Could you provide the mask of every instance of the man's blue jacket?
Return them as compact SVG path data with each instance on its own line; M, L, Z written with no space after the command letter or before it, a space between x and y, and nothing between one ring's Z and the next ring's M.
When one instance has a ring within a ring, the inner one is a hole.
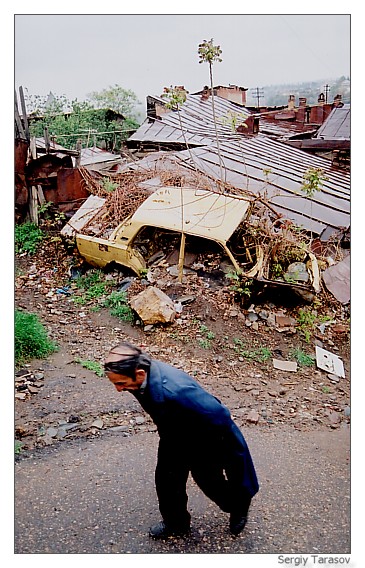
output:
M174 448L181 447L182 452L196 460L214 459L221 464L228 477L239 477L239 483L246 488L251 497L257 492L259 487L252 459L246 442L240 430L232 420L229 410L215 397L209 393L196 381L189 375L173 366L153 359L151 365L146 387L143 392L133 391L144 410L149 414L156 425L161 439L165 442L170 442Z

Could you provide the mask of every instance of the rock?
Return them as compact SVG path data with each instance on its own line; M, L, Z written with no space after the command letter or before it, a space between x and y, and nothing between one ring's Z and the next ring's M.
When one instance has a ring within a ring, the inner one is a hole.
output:
M329 380L334 383L338 383L340 381L340 377L336 375L332 374L329 374L327 375Z
M309 274L304 263L300 262L296 262L289 265L287 271L284 276L288 277L288 281L292 280L304 282L308 282L309 278Z
M178 298L177 301L181 303L182 305L186 305L191 303L195 301L195 296L190 295L186 295Z
M338 424L340 421L341 423L341 415L337 412L335 411L331 411L329 415L329 419L332 425L333 424Z
M146 420L143 416L137 416L135 419L136 424L139 425L143 424L147 421Z
M38 372L34 374L34 376L36 380L40 380L44 378L44 374L40 372Z
M26 396L26 394L24 393L16 393L15 396L15 398L21 400L25 400Z
M62 427L58 429L57 435L57 439L61 439L65 437L66 437L67 433L66 429Z
M58 432L58 428L50 427L49 427L46 432L46 436L49 438L53 438L56 437Z
M230 308L228 312L227 313L228 317L232 318L237 317L238 317L239 313L239 310L238 310L234 308Z
M96 428L101 429L103 428L103 424L104 424L102 420L101 419L97 419L92 423L91 427L95 427Z
M121 426L116 426L109 428L109 431L116 432L127 432L129 431L129 427L126 425L119 425Z
M246 418L247 421L256 424L259 420L259 414L256 410L252 409L248 414Z
M297 370L297 362L289 361L284 361L276 359L273 359L273 365L275 369L286 371L292 371L296 372Z
M259 316L254 312L251 312L249 311L247 318L250 322L255 322L257 321Z
M130 305L136 312L143 322L144 324L169 323L173 322L176 316L176 312L174 308L174 304L170 298L163 292L159 289L151 286L146 289L130 300Z
M292 327L297 325L297 323L295 319L284 315L276 315L275 317L276 321L276 325L279 327Z

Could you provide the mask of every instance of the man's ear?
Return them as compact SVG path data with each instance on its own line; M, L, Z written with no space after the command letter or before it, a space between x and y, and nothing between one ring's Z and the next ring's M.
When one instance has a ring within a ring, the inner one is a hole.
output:
M140 384L142 384L147 376L147 374L145 370L141 369L136 369L135 374L136 382Z

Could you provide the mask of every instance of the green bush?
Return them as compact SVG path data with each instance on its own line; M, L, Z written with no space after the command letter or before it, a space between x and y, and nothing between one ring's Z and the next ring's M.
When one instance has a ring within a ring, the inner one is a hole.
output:
M39 227L33 223L28 222L15 226L15 251L17 254L22 252L26 252L33 255L36 251L41 241L44 237L43 233Z
M39 320L37 315L19 310L15 310L15 362L17 366L21 365L30 360L37 358L39 359L44 358L58 349L58 345L49 339L47 331L43 325Z

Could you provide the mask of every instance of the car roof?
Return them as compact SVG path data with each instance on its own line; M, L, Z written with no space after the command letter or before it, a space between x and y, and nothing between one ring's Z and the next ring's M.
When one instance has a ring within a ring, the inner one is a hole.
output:
M181 232L183 227L185 233L222 242L226 242L240 223L245 218L250 202L242 197L234 197L210 191L185 187L165 186L158 189L145 200L129 220L144 224Z

